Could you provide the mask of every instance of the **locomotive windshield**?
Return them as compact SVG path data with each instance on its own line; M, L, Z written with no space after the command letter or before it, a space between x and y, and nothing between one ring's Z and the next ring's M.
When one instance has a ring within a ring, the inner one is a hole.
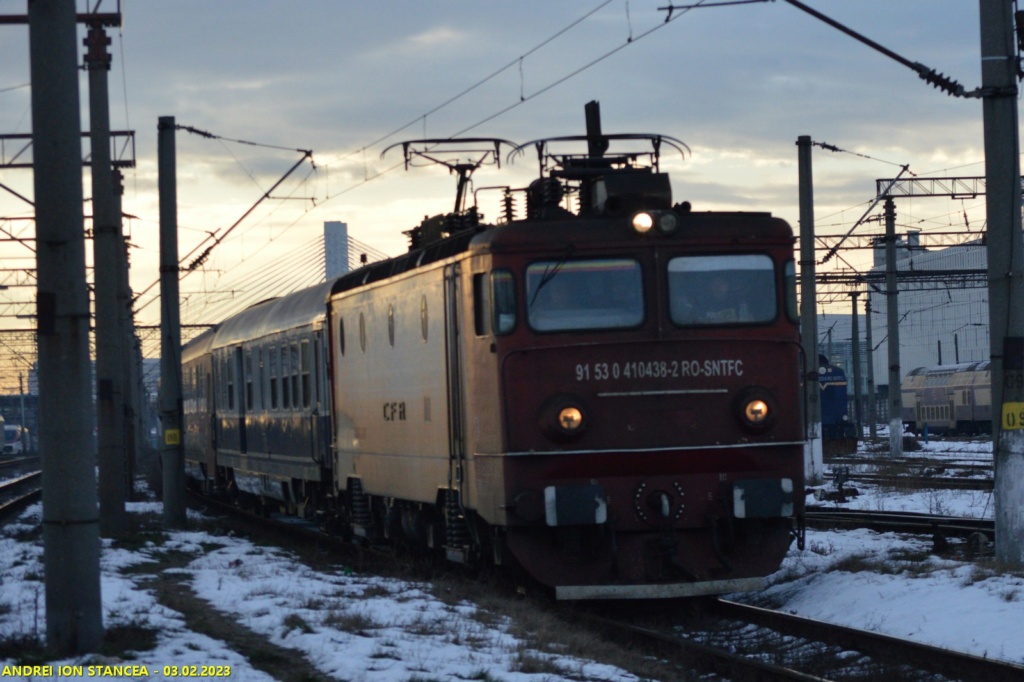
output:
M776 316L777 301L774 268L771 257L761 254L744 255L677 257L670 260L668 265L669 303L672 322L680 326L706 326L736 324L757 324L771 322Z
M644 318L641 267L637 261L630 259L589 259L570 261L540 261L530 264L526 271L526 293L528 322L532 329L544 332L595 329L631 328L640 325Z

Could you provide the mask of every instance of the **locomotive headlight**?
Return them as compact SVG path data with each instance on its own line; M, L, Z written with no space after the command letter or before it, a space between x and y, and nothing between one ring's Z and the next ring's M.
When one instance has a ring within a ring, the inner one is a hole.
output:
M674 212L670 211L644 211L634 215L632 222L633 229L639 234L646 234L655 228L660 232L664 234L669 234L675 231L678 226L678 218Z
M657 217L656 224L657 229L664 234L669 234L675 231L678 226L678 219L674 212L664 212Z
M633 229L640 234L645 234L653 228L655 223L654 216L651 214L646 212L642 212L634 215L632 222Z
M543 433L550 439L560 442L566 442L580 437L587 429L589 425L589 420L586 405L578 396L563 393L552 396L543 403L538 413L538 425Z
M736 398L734 404L740 425L746 430L753 433L760 433L768 430L775 420L777 409L777 404L769 391L760 387L750 387L740 393Z
M755 426L759 426L765 423L769 416L769 409L767 404L764 400L758 399L753 399L746 403L744 407L744 415L749 424Z
M568 406L561 409L558 415L558 423L562 430L568 433L573 433L582 426L583 418L582 412L576 406Z

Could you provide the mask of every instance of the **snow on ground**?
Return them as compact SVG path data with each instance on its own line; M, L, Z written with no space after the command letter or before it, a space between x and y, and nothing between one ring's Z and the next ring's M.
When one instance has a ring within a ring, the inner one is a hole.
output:
M183 675L163 666L194 667L229 666L232 680L273 680L223 643L190 631L181 615L161 606L145 584L146 571L123 571L173 552L194 558L184 567L164 570L181 575L200 598L274 644L302 652L325 679L377 682L488 680L494 682L539 682L565 679L582 680L636 681L637 676L604 664L534 651L511 634L508 620L467 603L449 605L432 596L425 585L356 574L343 565L329 571L314 571L288 552L234 537L195 531L167 532L167 541L132 551L115 548L108 539L103 541L101 586L105 628L131 625L160 631L157 646L123 661L90 656L52 662L53 670L29 676L9 674L19 660L0 660L0 680L89 679L91 666L145 665L148 677L140 677L137 670L121 675L102 675L107 679L175 679ZM37 503L22 516L21 523L6 527L0 540L0 641L45 635L45 621L40 542L22 542L11 537L31 531L40 522L41 508ZM159 504L129 503L129 512L160 512ZM81 675L60 675L60 666L82 666ZM536 667L564 672L523 672ZM220 679L199 674L198 679Z
M145 564L170 551L184 557L181 568L167 568L214 608L275 644L302 652L324 678L371 682L472 679L506 682L572 680L638 680L633 674L603 664L534 651L511 634L510 622L469 603L450 605L433 597L424 585L357 574L342 566L316 572L283 550L255 545L240 538L195 531L168 532L166 541L130 551L105 542L102 557L102 591L105 626L130 625L159 629L157 646L125 661L92 656L53 662L54 676L34 675L32 679L87 679L88 667L78 676L57 676L58 665L146 665L150 680L173 679L169 666L230 666L231 679L271 680L223 642L189 630L182 615L161 605L146 582ZM808 532L806 550L793 549L765 592L733 597L770 604L794 613L986 656L1024 663L1024 575L1002 573L989 564L933 556L927 540L861 530ZM24 514L21 525L7 526L0 537L0 642L46 633L40 542L16 540L39 524L39 505ZM844 506L888 510L906 510L991 518L991 494L944 491L897 494L880 490L867 490ZM131 503L130 512L160 512L159 504ZM544 673L524 664L524 657L545 661ZM928 450L964 448L932 441ZM0 674L18 660L0 660ZM141 679L117 675L106 679ZM7 674L6 679L29 679Z

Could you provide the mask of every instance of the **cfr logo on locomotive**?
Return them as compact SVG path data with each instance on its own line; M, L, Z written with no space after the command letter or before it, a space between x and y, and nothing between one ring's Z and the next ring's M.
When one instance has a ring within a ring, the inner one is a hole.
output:
M406 405L404 401L402 402L395 402L385 403L383 406L383 416L385 421L406 421Z

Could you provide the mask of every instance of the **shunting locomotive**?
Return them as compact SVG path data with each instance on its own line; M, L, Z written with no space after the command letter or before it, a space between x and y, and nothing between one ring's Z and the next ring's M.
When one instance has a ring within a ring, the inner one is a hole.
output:
M296 294L258 304L224 322L184 349L187 472L196 485L323 521L325 527L360 541L411 544L461 563L515 564L561 599L669 598L758 589L780 563L793 539L802 540L803 480L802 359L797 322L792 230L768 213L699 212L673 200L668 175L660 170L661 149L686 150L678 139L648 134L603 134L596 101L587 105L587 135L541 140L511 148L510 159L536 149L541 175L526 188L501 188L505 215L490 225L469 199L469 177L477 163L450 163L459 180L455 210L410 229L410 251ZM403 153L434 158L457 140L405 142ZM473 139L469 145L497 159L504 141ZM515 209L525 196L525 216Z

